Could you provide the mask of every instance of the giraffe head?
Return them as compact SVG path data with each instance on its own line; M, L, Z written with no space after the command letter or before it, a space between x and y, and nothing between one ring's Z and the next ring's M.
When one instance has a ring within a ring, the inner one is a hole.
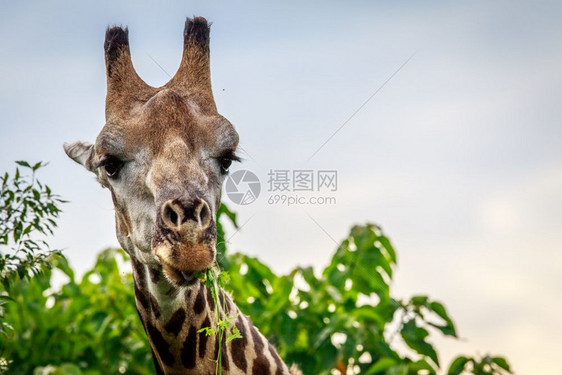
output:
M238 135L231 123L217 113L211 89L209 54L209 26L204 18L196 17L185 22L183 55L177 74L165 85L157 89L144 83L134 70L130 54L127 29L114 27L107 30L104 48L107 78L106 123L94 143L78 142L63 145L68 156L96 175L98 181L111 192L115 208L117 238L130 256L143 263L161 268L170 280L180 285L193 279L193 273L211 267L215 258L216 232L216 213L220 203L222 183L233 160L237 160L235 153L238 142Z

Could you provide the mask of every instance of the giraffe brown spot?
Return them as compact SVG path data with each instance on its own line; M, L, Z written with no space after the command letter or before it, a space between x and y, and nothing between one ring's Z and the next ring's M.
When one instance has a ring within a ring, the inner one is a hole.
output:
M157 375L161 375L165 374L157 358L158 358L155 354L153 347L152 346L155 344L151 345L151 351L153 360L153 361ZM136 310L139 317L141 321L143 328L149 339L150 340L149 332L147 328L147 325L144 320L139 309L137 308ZM154 330L154 327L150 328Z
M165 330L175 336L177 336L181 329L186 318L186 311L182 308L181 308L175 312L171 317L164 327Z
M204 357L206 349L208 338L207 334L205 332L201 332L200 334L199 345L199 357L202 358ZM207 315L202 323L201 328L210 327L211 324L208 315Z
M236 326L239 330L242 336L242 338L235 339L231 341L231 353L234 364L244 372L246 372L247 368L247 362L245 354L245 348L248 342L245 326L243 323L241 316L238 316Z
M139 318L142 324L144 329L145 329L145 333L146 332L146 328L144 324L143 318L139 309L138 308L137 306L136 309L136 310Z
M149 305L149 298L148 294L146 290L146 279L145 270L142 264L131 257L132 268L133 266L134 284L134 291L136 299L140 302L141 306L146 310Z
M230 299L227 293L226 294L223 290L219 290L219 301L222 308L225 313L228 314L230 313Z
M195 314L199 314L204 310L205 304L205 297L203 287L203 285L200 285L193 307Z
M156 374L159 375L165 375L165 373L159 363L156 356L155 357L154 349L153 351L151 347L151 350L153 361L155 368Z
M186 369L191 369L195 367L196 351L196 347L197 337L196 328L193 326L191 326L181 349L181 357L182 363Z
M165 365L172 366L174 362L174 358L171 352L170 353L169 345L164 338L160 332L149 322L147 322L146 327L149 339L153 345L153 348L155 352Z
M136 310L139 317L144 330L146 334L148 334L147 332L146 325L143 319L142 315L140 311L137 306Z
M283 375L283 364L278 354L275 349L272 345L268 343L269 351L275 362L277 369L275 375Z
M212 293L210 288L206 287L205 286L207 297L207 301L209 308L210 311L214 311L215 306L214 301L214 300L212 297Z
M222 370L226 372L229 371L229 364L228 357L226 351L226 346L227 345L223 344L223 350L221 353L221 358L222 356L221 363Z
M134 291L136 299L146 311L147 307L148 309L148 299L145 293L144 294L144 290L138 287L137 282L134 282Z
M258 352L263 352L263 343L261 339L261 335L257 329L249 319L248 320L249 326L252 336L254 342L254 346Z
M146 280L145 269L143 265L138 261L134 258L131 258L131 263L133 270L134 275L134 279L142 285L146 285Z
M249 321L250 327L251 332L254 343L255 353L256 351L257 356L253 363L252 372L253 375L258 375L265 374L269 373L269 363L267 359L264 354L264 345L260 334L255 326Z
M269 363L267 359L263 354L264 353L257 353L257 358L254 360L252 370L252 374L255 375L259 375L268 374L269 372Z
M152 282L156 284L157 283L160 281L161 277L161 272L156 269L152 267L150 267L149 270L150 278Z
M148 294L151 296L149 298L151 309L153 313L155 318L157 319L159 318L161 314L159 305L155 298L152 294Z
M176 288L172 286L171 286L169 290L166 293L167 296L173 299L177 296L179 289L180 288Z

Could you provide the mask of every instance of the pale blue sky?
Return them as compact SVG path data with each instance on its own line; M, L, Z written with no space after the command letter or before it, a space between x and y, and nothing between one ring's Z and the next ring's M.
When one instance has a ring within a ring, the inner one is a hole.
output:
M259 256L277 271L285 271L298 264L320 267L328 261L335 246L307 215L312 216L333 238L342 239L352 224L369 221L381 224L396 246L400 261L394 289L399 296L424 293L446 302L465 341L438 340L445 364L456 351L507 354L519 374L558 374L562 332L562 274L562 124L562 5L556 2L483 1L469 2L276 2L215 2L205 5L189 2L146 3L130 2L81 2L53 2L3 3L0 15L0 93L1 127L0 170L11 170L16 159L51 161L40 177L71 203L66 206L53 244L64 249L77 269L90 267L98 250L115 244L110 194L96 186L93 177L66 158L61 146L64 141L94 140L104 122L105 78L102 49L105 26L117 24L129 25L133 61L140 76L155 87L165 83L169 78L150 58L154 58L171 75L180 62L184 17L201 14L213 22L211 40L213 85L219 110L237 126L242 146L250 154L239 168L252 169L264 181L269 169L337 169L340 177L336 206L271 207L262 199L251 206L235 207L245 228L231 239L231 248ZM414 52L412 59L309 163L304 161Z

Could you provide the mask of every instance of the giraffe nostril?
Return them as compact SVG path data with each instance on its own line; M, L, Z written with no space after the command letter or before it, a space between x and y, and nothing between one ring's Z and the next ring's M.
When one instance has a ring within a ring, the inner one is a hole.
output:
M162 220L167 227L174 230L178 230L190 221L197 223L200 229L204 229L208 228L211 222L212 218L211 210L205 200L198 198L196 198L188 204L183 204L178 199L166 201L163 205L161 211Z
M208 205L204 200L200 200L200 202L196 210L196 216L200 225L201 225L202 229L206 229L210 224L211 218L211 213L210 209Z
M178 216L174 210L170 210L169 217L170 221L173 223L179 224L178 221Z
M176 227L180 227L185 220L185 215L183 215L182 208L170 201L169 201L164 204L162 211L162 217L166 225L171 228Z

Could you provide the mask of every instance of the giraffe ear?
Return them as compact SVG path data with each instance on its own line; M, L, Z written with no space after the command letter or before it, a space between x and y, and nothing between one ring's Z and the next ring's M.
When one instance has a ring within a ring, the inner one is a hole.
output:
M63 147L67 155L76 162L82 165L90 171L94 172L93 163L94 149L92 144L85 142L78 141L73 143L64 143Z

